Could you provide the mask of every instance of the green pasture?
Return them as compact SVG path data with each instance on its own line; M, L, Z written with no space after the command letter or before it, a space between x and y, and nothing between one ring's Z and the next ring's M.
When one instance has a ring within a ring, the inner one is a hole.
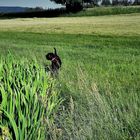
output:
M2 19L0 21L0 56L6 58L9 51L18 60L22 60L26 59L29 63L36 59L40 69L44 69L44 65L49 64L45 58L45 53L52 52L54 47L57 49L62 61L62 65L57 82L60 95L63 101L54 118L56 121L56 129L50 130L48 132L52 139L64 139L83 140L87 139L92 140L103 140L107 139L112 140L140 139L140 93L140 14L136 13L137 14L116 15L93 17L72 17L50 18Z

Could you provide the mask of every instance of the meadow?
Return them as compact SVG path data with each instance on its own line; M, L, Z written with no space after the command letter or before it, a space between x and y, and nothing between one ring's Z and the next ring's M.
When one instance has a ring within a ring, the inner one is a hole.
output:
M134 14L111 15L102 16L78 17L41 18L26 18L4 19L0 19L0 45L1 69L1 78L5 67L12 72L10 74L18 77L18 73L24 73L24 64L31 72L26 84L24 77L21 81L26 85L28 85L26 90L22 93L23 95L27 92L27 98L31 92L29 88L32 75L35 76L34 82L36 87L33 89L38 89L37 82L41 87L40 92L47 89L40 85L46 85L49 91L49 80L52 81L53 85L51 94L58 93L58 98L55 96L50 100L53 107L53 101L59 106L56 110L54 105L55 113L52 113L49 118L46 124L47 128L42 127L40 120L36 120L40 122L35 124L32 120L28 122L36 128L28 133L27 132L31 127L24 127L26 131L22 129L22 125L15 127L17 122L13 123L14 132L9 130L10 134L17 139L31 139L38 136L38 139L65 139L82 140L86 139L93 140L103 140L107 139L112 140L140 139L140 100L140 66L140 13L132 13ZM62 60L62 67L57 79L46 78L47 83L41 83L45 81L40 77L45 77L44 69L44 65L49 64L45 58L45 54L52 51L54 47L57 48L59 54ZM19 114L20 118L19 123L24 123L29 116L26 116L26 110L23 116ZM4 90L7 79L5 82L1 82L1 92L8 93L6 89ZM37 72L40 78L36 77L33 68L33 64L38 69ZM14 61L19 66L18 71L11 66ZM4 124L8 127L6 120L0 125L4 130ZM39 134L32 137L30 135L36 131L38 130ZM38 98L36 101L42 109L43 107ZM43 92L44 98L47 98L46 105L50 97L46 97L45 92ZM30 97L39 98L34 94ZM9 56L9 51L14 57ZM33 104L32 98L28 98L31 100L31 104ZM45 110L44 109L45 114L49 113ZM32 112L28 110L31 116ZM23 101L23 105L27 102ZM10 109L11 113L12 115L12 109ZM7 64L9 66L3 66Z

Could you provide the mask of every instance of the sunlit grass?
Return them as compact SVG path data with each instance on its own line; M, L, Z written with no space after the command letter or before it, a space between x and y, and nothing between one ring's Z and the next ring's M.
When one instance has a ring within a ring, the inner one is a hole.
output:
M52 33L71 34L88 34L113 35L140 35L140 32L137 31L140 30L140 14L132 14L130 15L115 15L111 16L91 17L71 17L51 18L47 18L39 19L41 18L25 19L16 19L0 20L0 31L12 31L25 32L44 33Z
M3 101L0 101L0 108L1 114L0 127L2 134L3 139L14 139L19 140L32 139L36 139L38 140L47 138L51 135L49 131L46 130L51 130L50 126L54 123L54 116L58 109L62 101L59 97L58 93L55 89L55 85L54 80L50 78L49 74L46 74L45 70L39 67L39 65L35 61L29 64L28 60L19 60L14 59L10 54L8 57L0 60L0 97Z

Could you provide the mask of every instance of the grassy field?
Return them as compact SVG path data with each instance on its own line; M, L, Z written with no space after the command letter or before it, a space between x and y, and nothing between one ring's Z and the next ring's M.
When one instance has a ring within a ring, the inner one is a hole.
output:
M129 35L131 36L140 35L140 33L136 30L140 28L140 18L139 20L140 14L136 13L137 14L123 15L116 15L97 17L74 17L68 18L70 17L52 18L29 18L23 19L1 20L0 23L0 31L16 32L37 33L56 34L62 34L60 35L67 34L74 34L79 35L77 34L92 35L115 35L119 36L124 35L128 36Z
M136 14L117 15L111 16L89 17L72 17L50 18L46 18L6 19L0 20L0 55L5 58L6 58L9 51L15 56L15 59L24 61L25 57L28 61L27 63L32 63L32 59L37 59L38 67L43 68L45 64L50 64L45 59L45 54L53 50L53 47L56 47L63 63L57 82L57 90L59 90L61 99L64 100L54 116L53 115L54 123L51 129L45 129L49 136L48 139L67 139L82 140L87 139L91 140L96 139L103 140L107 139L113 140L130 139L140 140L140 100L140 66L140 14L136 13Z

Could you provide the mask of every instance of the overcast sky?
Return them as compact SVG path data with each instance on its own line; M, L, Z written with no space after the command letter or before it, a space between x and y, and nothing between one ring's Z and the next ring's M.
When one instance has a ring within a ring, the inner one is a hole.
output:
M0 6L16 6L29 7L33 7L40 6L44 8L54 8L61 7L61 5L55 4L56 3L49 1L51 0L0 0Z

